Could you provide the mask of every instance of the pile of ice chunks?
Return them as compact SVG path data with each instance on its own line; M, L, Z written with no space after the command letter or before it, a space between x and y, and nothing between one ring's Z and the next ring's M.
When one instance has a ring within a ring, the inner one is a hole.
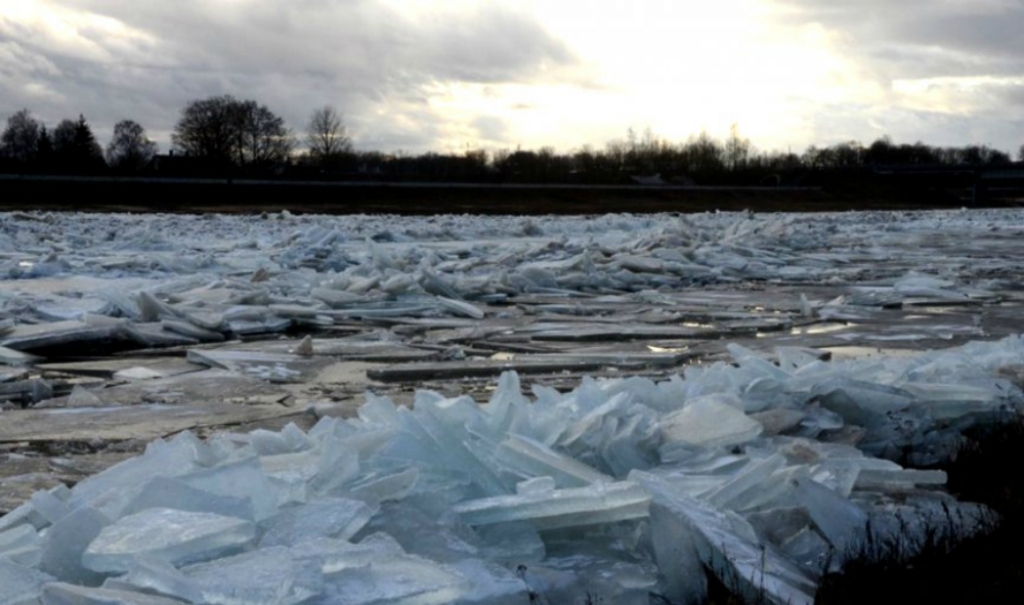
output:
M654 594L674 603L699 603L706 593L708 569L741 595L777 603L811 603L821 573L838 569L867 537L903 539L909 550L936 532L968 536L993 518L984 506L958 502L943 492L944 472L906 468L885 457L897 452L922 462L938 462L965 427L1021 408L1024 394L998 372L1024 358L1024 338L1018 336L908 357L826 362L797 349L778 350L778 366L739 346L731 346L734 364L716 363L657 384L644 378L585 380L570 393L537 386L527 398L515 373L504 373L488 403L421 390L410 408L370 394L353 419L323 418L307 433L290 424L279 432L219 433L204 441L187 432L149 444L145 452L75 485L41 492L0 520L0 604L189 603L271 605L427 603L500 604L609 602L647 604Z
M215 290L237 293L232 304L265 306L270 302L309 301L314 287L367 298L430 294L473 300L525 292L638 291L666 286L751 279L779 279L809 283L857 281L878 264L893 263L907 270L926 266L932 275L909 275L884 285L898 297L963 298L969 285L984 293L985 280L967 274L1008 265L1001 251L1019 210L975 210L971 212L860 213L856 222L841 213L759 215L732 213L666 216L545 217L543 231L530 237L517 237L517 217L283 217L280 221L241 216L89 215L30 213L5 214L0 231L0 274L12 280L74 275L120 280L159 280L137 286L188 302L225 302ZM126 308L116 295L93 296L83 308L104 314ZM198 273L208 278L187 288L189 277ZM972 241L972 251L955 249L957 242ZM247 278L262 269L267 273L254 284ZM211 285L214 274L223 280Z

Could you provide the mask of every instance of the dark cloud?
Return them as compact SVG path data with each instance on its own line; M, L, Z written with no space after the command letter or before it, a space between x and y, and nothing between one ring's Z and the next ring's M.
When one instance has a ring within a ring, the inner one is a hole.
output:
M788 9L782 21L793 24L817 23L842 34L848 51L869 61L893 78L915 78L972 75L1020 75L1024 69L1024 4L1017 0L958 0L942 2L931 0L862 0L855 2L836 0L776 0L776 4Z
M357 144L374 141L381 149L428 147L438 133L425 125L438 119L424 103L426 88L438 83L529 83L543 81L548 67L569 67L575 60L571 52L527 14L496 2L473 3L471 10L440 9L410 13L394 8L402 4L365 0L244 0L228 3L188 0L150 3L133 0L74 0L34 4L54 11L76 30L73 36L52 26L47 19L0 15L0 73L5 85L0 110L5 116L25 106L50 123L84 112L102 139L119 118L132 117L154 132L168 132L187 101L220 93L256 99L284 117L293 129L302 130L311 109L330 103L344 113Z
M781 10L778 25L797 28L817 24L829 32L836 51L862 71L858 76L873 80L879 91L888 91L871 105L843 105L811 108L810 130L815 140L864 139L885 134L899 141L921 141L939 145L990 144L1002 149L1016 149L1024 132L1024 120L1015 119L1022 109L1021 78L1024 74L1024 4L1018 0L903 0L899 2L888 0L772 0Z

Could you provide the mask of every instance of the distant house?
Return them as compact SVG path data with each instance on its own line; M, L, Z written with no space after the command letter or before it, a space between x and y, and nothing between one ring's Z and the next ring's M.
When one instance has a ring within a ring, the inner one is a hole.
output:
M150 172L160 174L165 176L186 175L195 172L198 167L201 167L201 162L197 162L197 158L191 157L187 154L180 154L172 150L166 154L155 154L145 172Z
M638 185L650 187L668 186L685 187L692 187L698 185L691 177L681 174L672 176L667 180L659 173L651 176L641 175L635 175L630 177L630 182Z

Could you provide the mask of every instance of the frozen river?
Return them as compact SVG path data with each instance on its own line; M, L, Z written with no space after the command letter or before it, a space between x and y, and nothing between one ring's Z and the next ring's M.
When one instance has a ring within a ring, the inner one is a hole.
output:
M908 468L940 464L953 451L963 428L1016 412L1023 400L1024 210L561 217L226 216L0 213L0 491L0 579L49 604L146 592L192 603L527 603L531 592L559 604L601 594L608 603L645 603L653 593L682 603L700 599L708 566L741 591L765 591L773 602L810 602L820 573L869 532L927 532L952 506L965 520L951 530L968 534L986 511L945 496L943 472ZM266 585L249 581L252 569L266 570Z

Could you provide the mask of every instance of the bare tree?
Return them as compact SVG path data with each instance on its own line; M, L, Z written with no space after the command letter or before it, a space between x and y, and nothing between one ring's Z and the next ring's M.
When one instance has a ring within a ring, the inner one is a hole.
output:
M729 138L725 141L724 153L726 163L729 169L735 171L744 168L749 158L751 150L751 143L749 139L739 135L738 124L731 124Z
M227 163L233 161L235 155L233 151L237 143L237 133L235 111L238 102L231 95L222 95L194 101L185 107L172 135L172 141L174 145L189 155L216 163Z
M343 154L351 153L352 148L351 141L347 134L347 130L340 115L332 106L326 106L313 110L308 126L307 141L311 157L319 163L324 164L336 159Z
M129 172L134 172L142 169L151 161L156 152L157 145L147 137L144 128L133 120L127 119L120 121L115 125L112 138L106 149L107 162L112 168Z
M0 157L5 157L20 163L27 163L35 159L39 141L41 125L31 114L28 109L22 109L8 118L7 125L0 138Z
M253 101L246 101L239 104L236 109L237 113L239 141L237 151L240 165L259 165L263 166L287 162L295 145L293 134L285 127L283 119L277 116L266 107L259 105Z
M284 126L284 121L265 106L250 100L240 101L229 95L224 95L191 102L183 111L172 135L173 144L190 155L215 163L234 163L241 166L259 165L264 166L287 161L295 144L293 134Z

